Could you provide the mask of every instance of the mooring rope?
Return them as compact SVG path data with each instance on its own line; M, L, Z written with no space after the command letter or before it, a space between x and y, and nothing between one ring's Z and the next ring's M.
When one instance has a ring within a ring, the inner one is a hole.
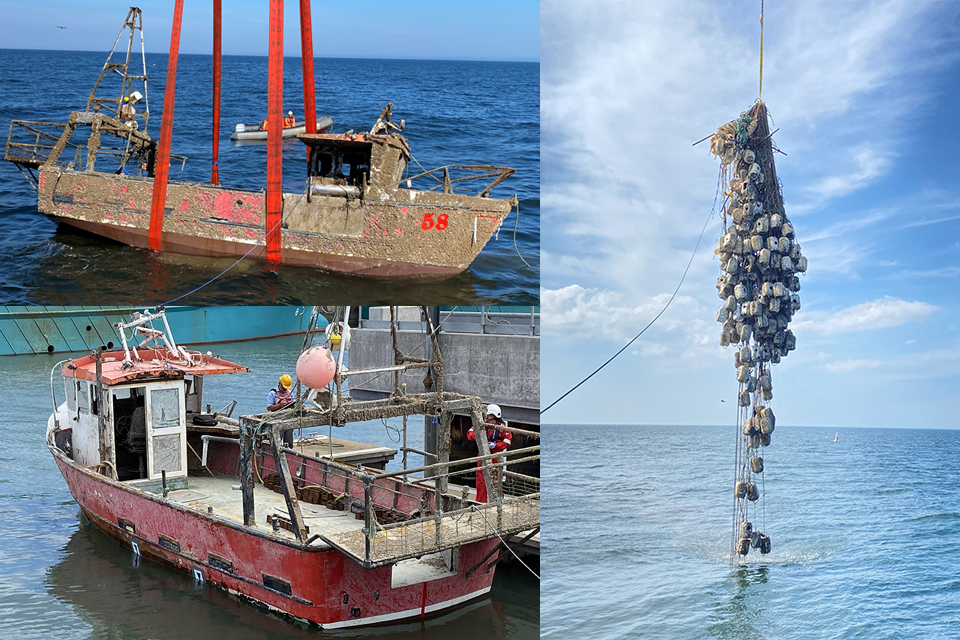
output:
M278 227L282 225L285 220L293 211L297 205L306 193L306 189L298 198L278 223L266 233L263 240L259 241L255 244L243 255L232 264L221 272L200 286L190 291L157 306L167 306L185 298L203 289L222 277L246 258L256 249L266 242L266 238ZM308 184L307 189L312 188Z
M720 197L723 169L722 166L718 181L717 188L713 205L709 214L705 221L692 253L675 290L667 302L657 315L637 334L625 345L591 373L541 411L541 415L545 413L550 409L568 396L598 373L629 347L664 314L676 297L683 283L699 247L708 224L715 214L718 201Z
M476 508L474 509L483 517L485 522L501 541L506 549L513 555L515 559L529 571L533 575L540 581L540 576L530 567L525 563L519 557L502 537L498 531L489 523L482 509Z

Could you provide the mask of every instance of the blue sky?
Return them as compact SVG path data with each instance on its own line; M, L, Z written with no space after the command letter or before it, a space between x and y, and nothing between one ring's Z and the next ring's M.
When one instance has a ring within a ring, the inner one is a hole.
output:
M807 2L767 2L763 97L778 128L774 141L788 155L776 157L788 212L810 266L802 281L802 309L792 322L798 349L773 369L774 406L781 425L960 427L960 8L957 2ZM705 144L690 146L752 105L758 93L759 2L578 2L546 0L542 8L542 308L544 321L542 396L549 403L620 347L656 314L674 289L713 202L719 163ZM737 386L732 351L719 348L716 242L721 221L713 219L678 299L654 327L604 371L543 417L549 423L731 424L735 419Z
M382 0L366 0L362 2L313 2L314 50L316 57L539 61L539 4L532 0L459 0L455 2L408 0L399 3ZM35 2L0 2L0 48L79 50L102 50L105 42L112 43L131 4L127 1L104 0L94 3L80 3L63 0L39 0ZM267 55L268 1L230 0L223 2L223 50L224 54ZM184 3L181 53L210 54L212 47L212 0ZM147 52L166 52L169 47L174 0L146 0L138 4L143 11ZM285 1L285 54L299 56L299 1Z

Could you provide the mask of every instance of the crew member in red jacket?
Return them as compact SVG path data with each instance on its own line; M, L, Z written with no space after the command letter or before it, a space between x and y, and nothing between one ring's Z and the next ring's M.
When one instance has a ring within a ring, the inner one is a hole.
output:
M502 413L500 407L495 404L488 404L486 411L487 415L485 420L488 445L490 453L500 453L505 451L512 445L512 434L499 428L506 426L506 422L501 418ZM482 473L482 461L478 461L476 474L477 501L485 504L488 500L487 490ZM467 432L468 441L477 441L473 426ZM492 462L505 462L506 456L501 456L492 460ZM502 474L503 467L492 468L492 473Z

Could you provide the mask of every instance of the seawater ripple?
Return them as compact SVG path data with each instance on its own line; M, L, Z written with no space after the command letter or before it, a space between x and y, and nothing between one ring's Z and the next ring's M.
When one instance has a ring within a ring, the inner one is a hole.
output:
M730 565L735 428L662 426L544 426L543 431L545 491L541 638L771 639L846 638L960 638L960 501L955 483L960 464L960 431L908 429L843 429L834 443L835 428L777 428L772 446L763 451L766 470L765 532L772 536L773 552L765 557L750 555L745 566Z

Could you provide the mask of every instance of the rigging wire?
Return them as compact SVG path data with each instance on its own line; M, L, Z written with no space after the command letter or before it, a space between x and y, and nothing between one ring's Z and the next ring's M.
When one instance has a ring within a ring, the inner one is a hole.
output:
M637 334L626 344L590 374L554 401L544 409L540 411L541 416L550 409L568 396L598 373L609 364L646 332L666 311L675 299L682 285L695 257L707 227L716 212L717 203L721 195L722 165L718 180L714 203L701 231L689 260L677 286L673 293L665 305L655 317Z

